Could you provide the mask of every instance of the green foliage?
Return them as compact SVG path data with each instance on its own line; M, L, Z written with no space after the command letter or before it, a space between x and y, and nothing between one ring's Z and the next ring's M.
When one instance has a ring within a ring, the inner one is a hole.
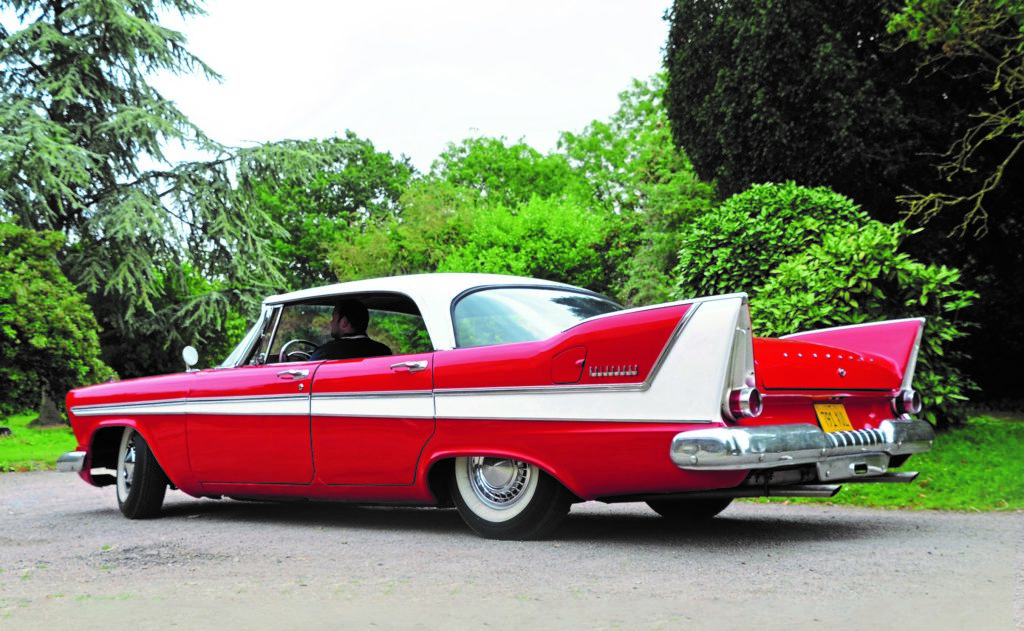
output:
M714 188L698 179L687 156L673 144L663 102L665 75L658 74L646 82L634 81L630 89L619 94L620 107L608 122L594 121L578 134L564 133L558 144L576 170L581 171L593 192L592 198L615 215L614 241L609 248L610 266L618 272L612 276L610 291L628 304L651 304L668 300L671 287L671 272L677 262L679 228L709 208L714 198Z
M827 186L864 204L878 219L895 220L898 207L893 200L907 186L935 179L921 155L946 146L964 108L962 91L951 90L943 77L924 77L908 85L917 63L917 51L891 49L896 40L886 33L888 11L901 6L900 0L876 2L845 0L824 3L813 0L722 2L715 0L676 0L670 12L670 32L665 59L669 74L666 101L675 141L688 152L702 178L716 178L721 194L732 195L756 183L794 180L810 186Z
M959 206L967 209L957 229L962 235L972 228L977 236L987 233L989 216L984 205L989 194L1002 184L1004 175L1020 164L1018 156L1024 146L1024 3L1001 0L975 0L968 2L948 0L907 0L901 10L894 14L888 25L889 33L900 33L906 43L915 43L931 54L920 63L923 74L937 72L949 65L952 59L965 60L973 71L962 76L952 75L953 80L983 82L991 98L971 114L972 119L960 137L953 142L938 169L946 182L980 168L985 176L981 184L964 193L946 192L907 195L900 198L908 205L908 213L927 222L945 209ZM985 152L990 149L998 158L985 160Z
M528 202L534 195L543 198L588 194L585 181L573 170L565 157L557 154L544 155L522 142L507 146L505 139L483 137L467 139L459 144L450 144L433 165L431 175L457 187L473 191L489 204L499 204L511 207Z
M414 181L402 197L398 216L367 224L360 232L351 231L326 247L332 270L338 279L343 281L392 275L433 272L451 249L465 243L464 231L467 213L459 209L472 209L479 203L476 192L463 190L432 177Z
M791 184L761 185L725 201L720 207L697 219L682 240L687 249L680 253L678 296L683 297L747 291L751 296L751 313L758 336L774 336L806 330L887 319L926 316L926 327L914 380L927 405L926 418L944 427L963 422L966 395L975 385L958 369L964 357L959 348L970 325L959 321L959 316L978 296L962 287L959 270L924 264L898 251L906 231L899 225L888 225L872 220L848 199L826 189L804 189Z
M140 159L162 162L164 142L189 143L216 153L222 151L147 82L155 72L195 72L217 78L209 68L185 49L183 35L159 25L159 13L172 10L186 17L203 13L192 0L84 0L67 4L22 0L10 3L18 20L9 23L11 12L1 14L3 36L0 45L0 183L0 216L29 228L63 231L68 241L59 255L62 269L75 286L85 291L106 332L128 347L142 338L154 336L169 345L208 337L233 311L241 311L281 283L269 239L281 230L266 212L231 193L232 167L224 160L180 165L164 171L144 171ZM192 272L210 280L207 293L176 303L175 289L188 286ZM138 376L131 369L122 376Z
M334 282L328 255L332 245L359 234L371 226L397 218L399 199L410 183L412 168L406 159L396 160L389 154L376 151L369 140L359 139L349 130L343 138L320 140L276 142L241 151L236 158L238 166L238 193L286 229L271 239L271 249L280 261L288 289L297 289Z
M796 331L889 319L923 316L927 317L913 386L920 391L927 406L922 415L942 428L962 423L965 417L964 404L974 383L960 371L964 356L959 349L970 325L959 321L960 312L971 305L978 295L962 287L959 271L941 266L923 264L898 251L904 229L871 221L838 225L806 250L788 258L778 265L768 282L757 288L757 297L752 302L752 315L761 335L778 335Z
M429 334L421 318L417 316L410 316L403 314L373 314L368 331L370 337L388 346L395 355L432 352L433 348Z
M608 286L608 273L603 255L609 235L610 223L604 214L591 212L574 201L535 197L513 210L499 205L477 209L469 218L465 244L454 249L439 265L439 271L484 272L528 276L564 282L599 291Z
M583 284L602 292L616 294L633 304L665 301L671 287L670 271L676 263L678 227L711 205L714 189L697 178L686 156L672 144L662 102L664 79L657 75L648 82L636 82L620 96L621 107L608 122L594 121L579 133L564 133L557 152L546 156L522 143L510 144L503 139L475 138L450 147L434 164L431 174L414 182L402 197L395 214L378 221L368 221L359 232L351 231L327 247L334 273L342 280L383 275L457 269L525 273ZM550 243L527 244L534 234ZM552 242L564 251L556 256Z
M180 372L185 368L180 353L186 345L196 346L200 352L200 367L216 366L227 355L247 330L248 320L258 312L255 306L248 308L227 303L225 292L220 291L188 264L178 267L169 264L162 270L154 270L154 286L160 290L151 305L152 314L148 317L140 319L131 327L124 326L116 311L123 306L117 302L100 302L94 309L98 316L110 322L111 326L100 333L103 360L123 375L150 375ZM201 325L181 315L190 311L192 302L222 300L225 304L206 306L207 310L220 315L217 319Z
M5 413L34 409L38 406L42 388L47 388L58 406L63 407L64 393L71 388L104 380L113 373L101 361L96 321L84 298L62 274L55 257L63 242L63 236L54 232L34 232L3 221L0 225L0 359L0 412Z
M854 222L865 223L869 217L847 198L825 188L809 189L790 183L757 185L742 193L731 197L715 208L696 217L694 221L681 230L679 263L675 271L677 282L677 297L681 298L747 291L764 283L782 261L804 250L838 225Z

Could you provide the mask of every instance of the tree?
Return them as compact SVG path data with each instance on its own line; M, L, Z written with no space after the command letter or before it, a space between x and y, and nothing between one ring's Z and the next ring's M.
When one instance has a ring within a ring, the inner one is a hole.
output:
M666 78L662 72L645 81L634 80L631 88L619 94L620 106L608 121L593 121L580 133L563 133L558 144L574 169L582 173L593 192L592 198L612 216L614 228L608 254L612 274L609 291L627 304L653 304L668 300L672 289L671 272L678 262L680 228L711 207L715 194L714 187L698 179L687 155L673 143L663 101Z
M332 272L342 281L393 275L434 272L452 250L466 243L466 224L471 211L481 203L477 191L468 191L433 177L415 180L400 199L399 213L380 221L368 223L361 231L350 231L327 246Z
M919 262L900 249L908 231L900 224L886 224L872 219L851 200L826 188L808 189L790 183L758 185L727 200L686 228L678 271L678 298L745 291L749 293L756 335L775 336L806 330L886 319L927 316L927 322L914 384L929 404L928 418L946 427L964 420L963 402L974 384L959 368L963 358L960 347L971 325L962 322L960 312L966 310L978 296L963 287L958 269Z
M535 196L543 198L554 196L590 195L590 191L585 180L574 171L565 157L556 153L545 155L523 142L508 145L505 139L481 137L467 139L458 144L450 144L432 166L431 175L458 187L474 191L488 203L496 203L511 207L528 201Z
M939 77L924 77L908 85L918 59L914 50L890 51L895 39L886 34L887 10L900 6L898 1L864 2L857 0L823 3L814 0L730 2L711 0L677 0L670 11L670 33L666 51L668 74L666 104L676 143L688 152L701 178L716 178L720 195L727 196L745 190L750 184L793 180L807 186L827 186L862 203L876 218L891 221L899 215L895 197L904 191L904 184L935 178L919 155L946 146L974 92L969 85L953 91Z
M920 73L950 75L961 81L982 82L991 97L975 111L961 136L953 142L937 168L945 181L983 169L984 180L966 193L933 192L905 195L900 198L908 207L908 214L929 221L946 208L961 207L967 209L956 229L962 235L973 229L976 236L987 233L989 215L985 208L985 199L1004 182L1004 175L1021 166L1019 155L1024 147L1024 4L999 0L975 0L967 3L948 0L907 0L902 10L894 14L888 25L888 31L901 34L907 43L916 43L930 54L921 64ZM951 60L966 60L967 70L948 72Z
M543 198L536 196L512 209L499 204L476 209L469 217L465 244L455 248L439 265L439 271L500 273L540 278L567 283L602 292L609 286L607 259L604 255L611 225L606 215L592 212L574 200L560 200L554 197Z
M675 141L689 153L701 177L716 177L720 195L728 196L762 182L795 181L808 186L826 186L858 203L874 218L887 223L905 218L908 210L897 198L917 204L916 218L931 216L927 224L901 241L901 248L916 259L960 269L970 286L981 294L967 318L978 323L969 368L989 397L1018 397L1012 375L1001 368L1003 356L1024 353L1024 319L1019 308L1024 292L1024 278L1019 273L1024 257L1019 245L1024 236L1018 201L1024 192L1024 178L1003 177L995 189L985 184L1019 143L1019 121L1005 127L977 127L989 119L973 117L980 112L1001 113L1015 101L1001 88L1012 83L1007 73L1019 60L1019 23L976 20L987 15L980 6L1018 12L1020 3L907 0L816 2L754 0L746 3L680 0L673 5L666 61L669 74L666 101ZM964 200L960 206L969 209L982 191L990 230L976 239L948 239L965 217L927 204ZM913 28L918 17L941 10L954 10L957 19L945 21L949 29L938 29L928 49L900 44L909 33L926 43L932 27ZM989 52L1007 65L960 48L959 41L999 42L996 36L1007 38ZM938 172L932 164L947 162L968 146L972 147L963 168ZM1013 162L1005 162L1004 173L1019 171L1019 153ZM1002 68L1000 90L992 91L995 70ZM940 40L952 46L940 59ZM945 38L958 30L966 40ZM985 129L985 141L970 130Z
M266 211L231 196L230 172L225 160L180 165L166 170L145 170L143 159L158 165L164 163L162 147L171 142L194 145L218 153L222 151L147 81L154 72L196 72L216 79L211 69L186 50L184 35L159 25L160 12L174 11L186 17L202 14L199 4L191 0L19 0L5 3L0 32L0 166L0 217L28 228L62 231L68 239L60 255L61 267L75 286L86 290L89 302L101 312L105 347L152 335L169 344L209 337L233 309L264 295L267 288L281 285L269 239L281 231ZM214 281L211 290L165 310L156 305L169 302L166 288L187 286L189 272Z
M39 403L41 390L46 389L53 400L63 407L64 393L71 388L101 381L114 374L101 360L96 321L84 298L62 274L55 258L65 238L59 233L27 230L6 222L0 222L0 361L0 413L5 415L35 408Z
M331 245L352 240L371 226L395 219L399 212L399 199L411 181L413 169L406 158L397 160L388 153L376 151L372 143L347 130L343 138L301 141L287 140L243 150L236 156L238 192L258 208L257 213L267 212L274 222L286 227L286 232L271 237L271 248L281 262L288 289L299 289L335 281L328 258Z

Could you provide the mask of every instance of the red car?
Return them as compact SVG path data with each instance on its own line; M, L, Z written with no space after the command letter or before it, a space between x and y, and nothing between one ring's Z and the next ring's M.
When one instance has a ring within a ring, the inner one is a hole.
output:
M269 297L259 320L219 368L81 387L68 394L67 405L79 450L62 455L57 465L96 486L115 485L119 509L131 519L158 515L168 485L196 497L252 499L303 499L456 507L471 529L486 537L523 539L544 536L560 523L574 501L643 501L666 518L683 520L714 516L740 496L832 496L846 482L909 482L915 472L892 472L912 454L930 450L935 436L930 423L913 418L922 404L911 385L924 319L909 319L815 331L774 339L754 338L745 294L724 295L627 310L598 294L559 283L506 276L471 274L427 274L352 282ZM316 349L329 340L333 306L342 298L357 299L370 310L369 336L387 345L393 355L335 360L310 360ZM186 349L186 361L195 364L195 350Z

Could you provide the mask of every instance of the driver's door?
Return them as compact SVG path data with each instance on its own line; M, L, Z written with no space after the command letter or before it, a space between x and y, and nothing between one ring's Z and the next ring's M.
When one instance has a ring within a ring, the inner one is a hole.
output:
M318 305L289 305L265 310L262 331L246 365L198 373L194 388L190 391L186 427L190 465L197 480L206 483L283 484L309 484L314 477L309 419L312 376L320 362L308 362L309 354L325 339L331 308Z
M320 362L293 362L204 371L198 374L189 396L186 425L189 459L193 473L198 481L208 483L284 484L309 484L314 476L309 419L311 378Z

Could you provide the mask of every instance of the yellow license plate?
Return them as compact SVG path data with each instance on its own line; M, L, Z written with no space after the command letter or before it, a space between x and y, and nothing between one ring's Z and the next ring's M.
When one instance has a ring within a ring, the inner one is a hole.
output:
M825 432L852 431L853 428L843 404L814 404L815 412L820 425Z

